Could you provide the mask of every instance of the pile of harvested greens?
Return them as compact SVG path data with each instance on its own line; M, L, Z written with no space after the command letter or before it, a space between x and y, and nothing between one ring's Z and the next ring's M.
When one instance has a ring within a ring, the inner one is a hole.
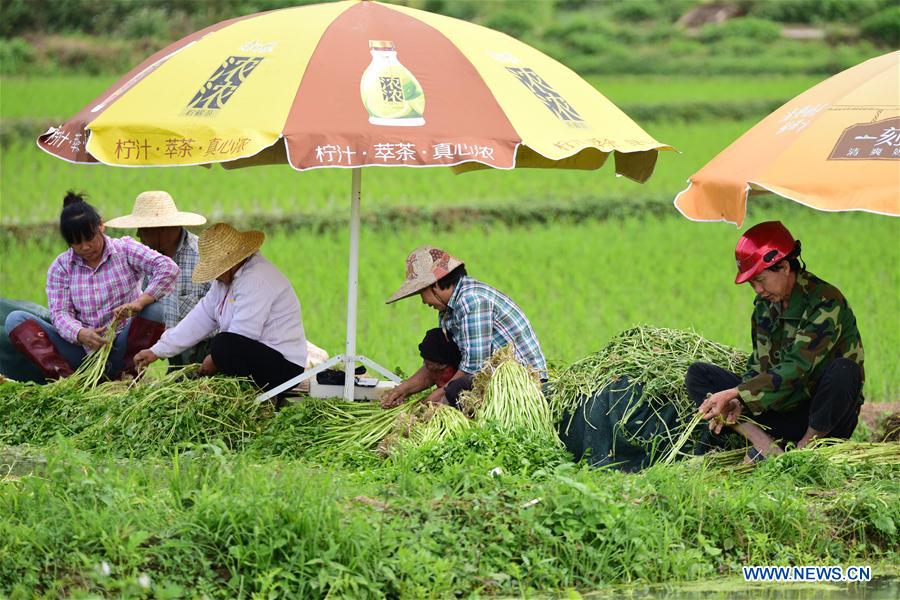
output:
M551 381L549 399L554 419L558 422L566 415L573 416L584 404L585 400L606 386L618 384L623 391L639 386L641 393L633 395L635 402L626 408L622 422L626 421L637 409L648 406L656 412L669 405L675 406L679 426L664 431L659 435L664 439L634 440L635 443L678 449L686 443L694 441L698 433L695 405L688 395L683 381L689 365L698 361L712 363L737 373L744 372L747 360L746 354L724 345L706 339L692 331L640 326L625 331L615 337L601 350L588 356L557 373ZM685 436L685 430L689 425L691 432ZM627 377L627 383L622 383L622 377Z

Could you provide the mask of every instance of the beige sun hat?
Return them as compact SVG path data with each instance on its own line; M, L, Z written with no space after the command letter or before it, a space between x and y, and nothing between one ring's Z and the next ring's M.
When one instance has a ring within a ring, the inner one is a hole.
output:
M105 222L106 226L114 228L143 228L177 226L195 226L205 224L207 219L199 214L178 211L172 196L166 191L145 191L138 195L134 202L132 213L124 216L115 218Z
M199 261L192 274L192 282L197 283L203 283L215 279L257 251L261 247L266 235L260 231L250 231L242 232L225 223L216 223L201 233L198 241Z
M422 246L412 251L408 256L406 262L406 279L402 286L385 302L388 304L413 295L433 284L464 263L443 250L430 246Z

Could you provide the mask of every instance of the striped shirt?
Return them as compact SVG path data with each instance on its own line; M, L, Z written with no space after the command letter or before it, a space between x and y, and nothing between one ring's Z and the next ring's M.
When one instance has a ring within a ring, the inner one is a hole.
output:
M473 375L477 372L496 350L511 344L517 360L524 365L537 370L542 378L546 376L546 361L532 326L523 312L511 299L492 287L467 276L460 279L449 300L447 309L440 313L439 324L458 346L462 356L459 369Z
M95 328L108 325L113 319L113 310L119 306L136 300L142 293L141 285L146 275L150 280L144 292L158 299L174 290L179 269L172 260L129 237L115 239L104 235L105 242L102 257L96 268L92 268L70 248L55 259L48 271L46 289L52 324L63 338L72 343L77 343L77 335L82 327Z
M198 236L182 228L182 234L173 259L180 269L174 291L164 297L160 301L164 311L164 321L167 328L171 328L178 324L208 292L211 284L208 282L200 284L193 283L191 276L199 261ZM148 278L144 284L150 283Z

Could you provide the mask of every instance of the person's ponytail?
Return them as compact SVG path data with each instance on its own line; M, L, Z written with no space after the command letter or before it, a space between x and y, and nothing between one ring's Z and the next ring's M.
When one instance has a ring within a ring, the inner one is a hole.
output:
M85 202L85 195L82 193L78 193L72 190L68 190L66 194L63 201L63 208L79 202Z

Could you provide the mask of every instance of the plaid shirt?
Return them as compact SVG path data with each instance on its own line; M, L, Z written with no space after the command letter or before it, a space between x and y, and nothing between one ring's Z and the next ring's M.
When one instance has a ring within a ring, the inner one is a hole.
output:
M448 302L448 307L440 313L439 324L458 346L462 356L459 369L470 374L475 374L497 349L512 344L517 360L524 365L536 369L542 377L546 377L546 362L533 328L522 310L509 298L497 290L470 277L462 277L456 287Z
M180 269L174 291L163 297L160 301L164 311L164 320L167 328L172 328L180 322L206 294L210 288L210 282L199 284L194 284L191 278L199 260L198 237L183 228L181 237L173 259ZM145 285L149 284L149 278L145 278Z
M46 289L52 323L62 337L72 343L76 343L79 330L84 327L94 328L107 325L112 321L114 308L137 299L141 294L141 284L145 275L151 277L145 292L157 299L173 291L179 268L173 261L129 237L115 239L104 235L105 245L99 265L93 269L70 248L55 259L48 271Z

